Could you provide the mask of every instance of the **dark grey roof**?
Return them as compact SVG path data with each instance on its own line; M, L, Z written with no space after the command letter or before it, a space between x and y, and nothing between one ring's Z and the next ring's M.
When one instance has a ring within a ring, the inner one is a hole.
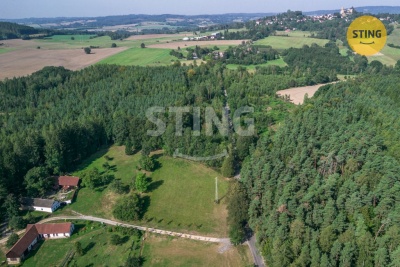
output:
M22 205L27 206L33 207L33 206L37 207L41 207L50 208L52 207L55 201L53 200L48 199L32 198L23 198L22 201Z

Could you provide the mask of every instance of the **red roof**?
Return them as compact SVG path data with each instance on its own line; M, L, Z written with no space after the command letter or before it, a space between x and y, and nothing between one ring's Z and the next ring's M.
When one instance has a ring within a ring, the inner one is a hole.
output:
M72 223L68 222L69 223L61 223L39 224L29 224L27 225L25 234L18 241L6 254L7 258L20 258L24 252L35 239L41 234L57 234L70 233Z
M69 233L71 228L71 223L69 222L67 223L57 223L41 224L37 224L33 225L37 230L39 234L48 234L65 233ZM30 226L29 224L28 227Z
M80 180L79 177L67 176L61 176L59 177L58 178L58 184L61 186L78 186L79 180Z
M36 228L34 227L29 227L29 226L25 229L27 230L21 239L19 239L15 245L7 252L6 257L9 258L19 258L23 255L25 251L32 243L38 236L39 234Z

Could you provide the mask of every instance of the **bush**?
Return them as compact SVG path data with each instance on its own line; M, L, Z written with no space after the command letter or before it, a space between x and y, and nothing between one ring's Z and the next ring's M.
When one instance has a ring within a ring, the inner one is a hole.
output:
M19 216L13 216L9 221L9 227L13 229L18 230L23 229L25 226L25 222L23 218Z
M91 52L91 48L90 47L86 47L85 46L84 51L86 54L90 54Z
M142 214L141 213L143 205L143 202L141 198L136 194L121 198L116 204L114 209L113 212L114 217L120 220L125 221L130 221L139 220Z
M122 242L122 238L117 234L113 234L110 239L110 243L113 245L120 245Z
M117 47L117 44L116 43L112 43L111 47L113 48Z
M19 239L19 237L16 233L12 233L8 239L6 243L7 248L11 248Z

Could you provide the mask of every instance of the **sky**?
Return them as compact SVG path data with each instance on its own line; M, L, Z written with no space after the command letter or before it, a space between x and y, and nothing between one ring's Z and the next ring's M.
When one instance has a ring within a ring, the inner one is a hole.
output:
M400 6L399 0L305 0L215 0L0 0L0 18L8 19L15 18L46 17L86 17L116 15L139 14L181 14L186 15L209 14L238 13L258 13L281 12L291 9L292 10L311 11L327 9L340 9L341 7L374 6Z

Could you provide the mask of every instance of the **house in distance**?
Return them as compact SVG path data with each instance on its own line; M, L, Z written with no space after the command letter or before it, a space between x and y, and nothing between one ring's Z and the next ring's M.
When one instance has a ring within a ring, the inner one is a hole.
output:
M27 225L25 233L14 245L6 254L8 264L15 265L21 263L29 253L41 239L48 239L67 238L71 236L74 230L74 225L69 222L67 223L60 223L38 224L29 224Z

